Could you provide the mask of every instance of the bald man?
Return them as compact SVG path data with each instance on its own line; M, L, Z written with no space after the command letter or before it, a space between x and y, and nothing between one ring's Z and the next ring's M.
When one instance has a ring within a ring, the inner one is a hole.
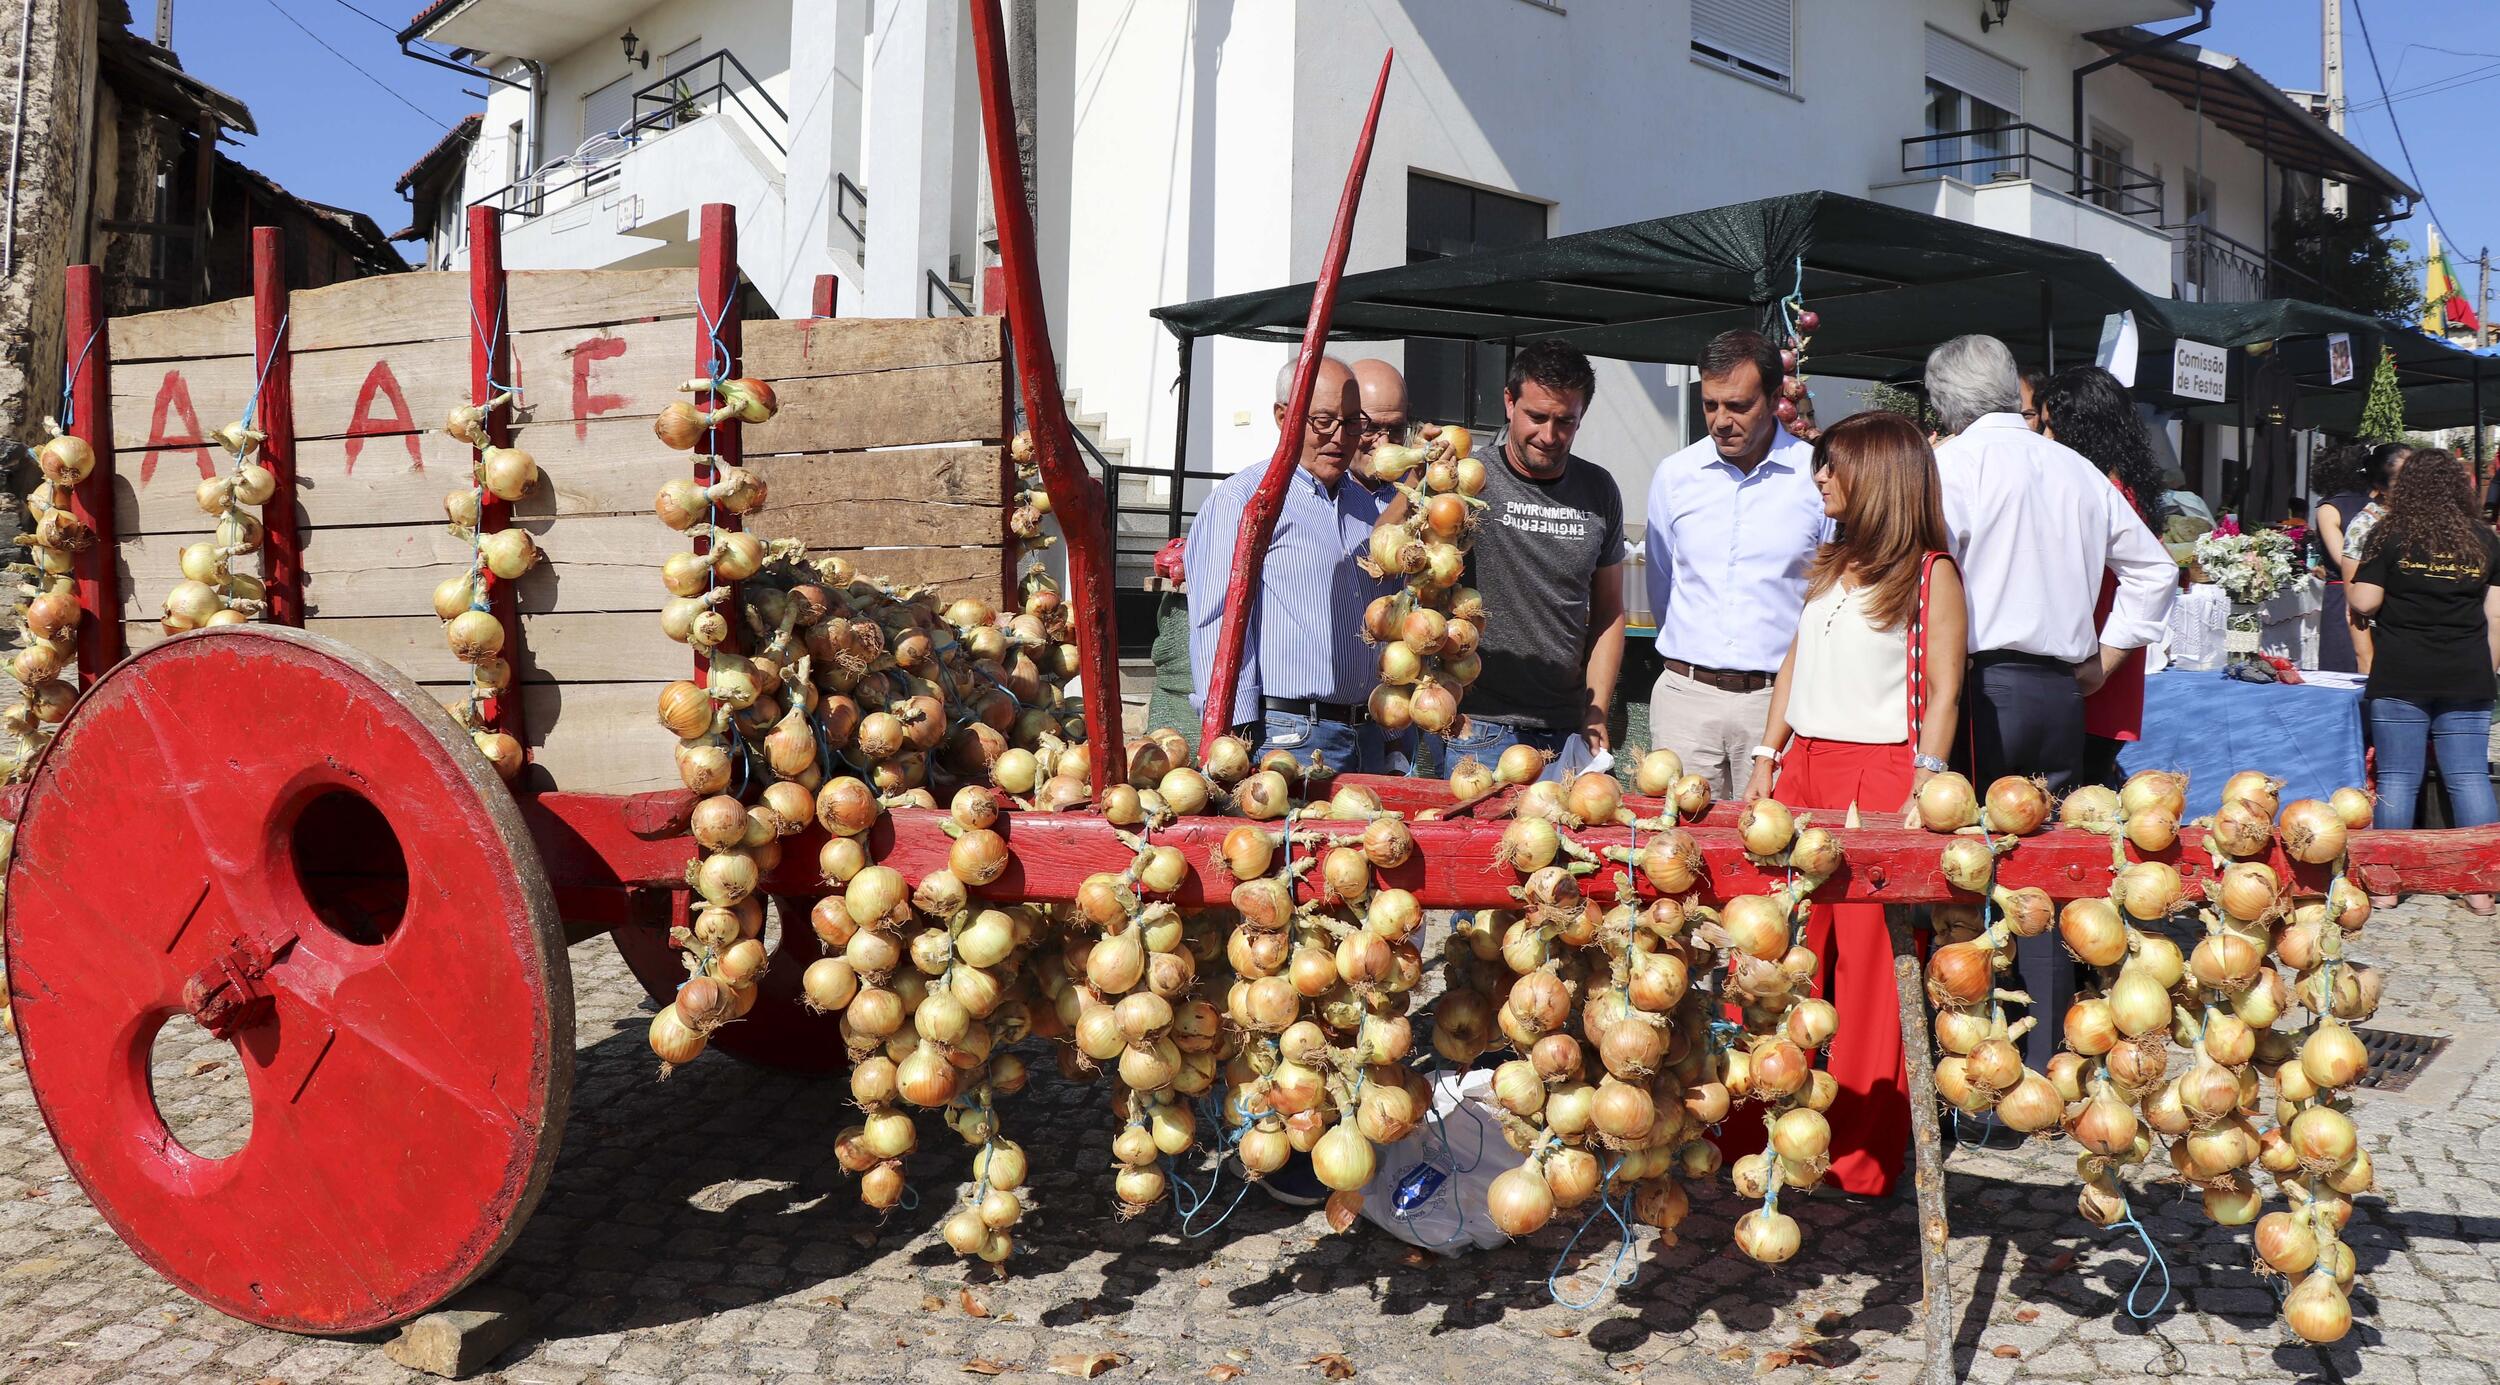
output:
M1362 418L1353 475L1371 486L1381 484L1371 473L1370 454L1379 444L1407 445L1411 439L1406 384L1397 368L1381 358L1366 358L1355 361L1351 369L1357 384Z
M1337 772L1406 773L1413 741L1411 729L1392 735L1368 719L1366 706L1375 677L1373 654L1360 633L1369 602L1396 589L1396 582L1367 576L1357 565L1384 502L1366 484L1346 484L1362 430L1355 376L1343 362L1324 357L1305 419L1286 414L1296 365L1290 358L1277 376L1274 416L1279 430L1299 436L1299 456L1271 537L1247 626L1240 680L1226 724L1259 749L1284 747L1306 762L1315 755ZM1184 547L1193 674L1200 713L1211 682L1236 543L1265 466L1251 465L1215 485L1193 521Z

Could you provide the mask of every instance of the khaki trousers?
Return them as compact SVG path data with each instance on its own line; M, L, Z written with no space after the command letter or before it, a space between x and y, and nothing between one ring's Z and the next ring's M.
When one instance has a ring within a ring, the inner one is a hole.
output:
M1752 771L1751 750L1761 740L1772 697L1769 687L1750 693L1726 692L1665 669L1652 688L1649 713L1650 747L1676 751L1687 773L1704 777L1717 800L1733 800L1746 786Z

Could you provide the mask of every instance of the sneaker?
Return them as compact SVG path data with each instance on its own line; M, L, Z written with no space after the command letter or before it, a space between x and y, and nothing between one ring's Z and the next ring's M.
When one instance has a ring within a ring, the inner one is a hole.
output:
M1294 1207L1312 1207L1325 1203L1331 1191L1316 1178L1310 1155L1296 1151L1283 1166L1259 1180L1256 1186L1275 1202Z

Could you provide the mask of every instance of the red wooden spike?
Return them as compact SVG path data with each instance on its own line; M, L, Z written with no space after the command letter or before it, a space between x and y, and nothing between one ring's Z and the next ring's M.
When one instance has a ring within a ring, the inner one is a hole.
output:
M1385 53L1370 106L1360 133L1310 309L1294 382L1276 449L1245 511L1243 527L1236 541L1220 631L1205 701L1200 743L1202 752L1230 728L1233 702L1239 682L1248 615L1255 600L1263 561L1301 447L1304 422L1325 344L1394 54Z

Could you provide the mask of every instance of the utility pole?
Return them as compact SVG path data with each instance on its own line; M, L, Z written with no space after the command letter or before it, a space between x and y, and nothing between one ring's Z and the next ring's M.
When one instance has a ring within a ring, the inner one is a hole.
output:
M2476 317L2478 338L2477 347L2490 340L2491 325L2489 315L2491 283L2491 262L2489 246L2485 246L2478 255L2477 262L2480 270L2476 306Z
M173 0L158 0L155 41L158 47L170 51L173 13Z
M2344 62L2343 47L2342 0L2322 0L2323 82L2328 127L2339 134L2345 131ZM2321 189L2323 210L2340 215L2347 210L2347 189L2343 183L2324 182Z

